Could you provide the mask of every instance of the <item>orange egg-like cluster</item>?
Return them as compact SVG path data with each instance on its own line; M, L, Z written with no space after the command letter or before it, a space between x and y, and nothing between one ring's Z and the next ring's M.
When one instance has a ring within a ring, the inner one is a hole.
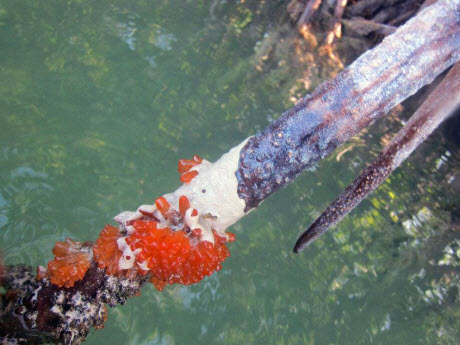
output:
M48 262L47 269L39 268L37 270L37 279L42 279L46 278L50 279L51 283L60 287L64 287L68 288L73 286L75 282L82 279L91 265L91 254L90 252L83 243L74 241L68 237L64 242L57 242L52 251L55 256L54 260Z
M117 241L121 236L118 228L110 225L106 225L101 232L93 247L94 260L97 262L99 268L106 269L106 273L109 275L114 275L120 277L133 278L138 274L142 275L147 274L147 271L140 270L135 266L129 269L121 269L119 266L119 261L123 253L119 250Z
M127 242L133 251L140 250L140 253L136 256L136 261L146 263L152 274L152 281L157 288L161 291L166 284L182 284L187 285L196 283L202 280L205 276L209 276L222 268L221 263L231 254L224 243L234 240L234 235L229 233L229 239L219 236L214 231L215 241L215 245L207 241L199 241L200 232L186 231L174 231L167 227L163 228L159 228L157 222L146 220L135 220L132 225L136 229L136 233L127 238Z
M205 276L209 276L222 268L221 264L230 254L225 243L235 241L235 234L227 233L225 237L219 235L213 230L214 244L208 241L201 241L201 228L190 229L184 220L186 212L191 208L190 202L186 196L181 196L178 203L179 211L175 210L163 196L155 200L156 210L160 213L155 216L148 216L143 213L143 218L129 221L129 225L134 229L129 236L123 237L118 228L107 224L93 246L94 259L97 263L99 268L105 269L107 274L127 277L131 274L147 274L150 270L151 276L151 281L159 291L169 284L182 284L187 285L196 283L202 280ZM135 258L135 263L133 267L126 270L120 269L120 259L123 254L118 245L118 241L122 236ZM190 213L192 217L198 216L198 212L195 208Z
M139 275L151 274L150 280L159 291L169 284L193 284L221 269L221 264L230 254L225 243L235 241L235 235L230 233L221 236L213 230L214 243L208 241L210 234L203 235L202 231L207 231L205 227L199 223L199 211L193 208L188 198L183 194L178 201L178 210L172 207L164 196L155 200L155 205L140 207L137 213L127 211L128 217L123 220L117 220L123 225L120 229L111 225L105 226L91 249L91 244L77 242L67 238L65 242L57 242L53 249L54 259L48 263L47 268L41 267L37 268L37 279L49 278L52 283L61 287L70 287L83 278L90 266L93 258L98 267L105 270L107 274L133 279ZM183 182L188 182L199 173L191 168L202 163L202 159L195 155L192 160L180 160L178 168Z
M118 248L117 241L120 236L118 228L111 225L106 225L101 232L93 247L94 258L97 263L99 268L106 269L106 273L110 275L115 275L119 270L118 265L122 252Z

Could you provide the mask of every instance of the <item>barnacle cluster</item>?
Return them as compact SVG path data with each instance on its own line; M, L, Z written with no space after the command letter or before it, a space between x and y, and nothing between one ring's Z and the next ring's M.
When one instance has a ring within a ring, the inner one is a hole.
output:
M226 244L235 240L234 234L211 228L205 220L213 215L200 213L186 195L181 195L174 203L175 207L164 197L158 197L153 205L141 205L136 212L125 211L114 217L120 227L109 225L104 227L90 251L87 245L68 239L64 242L57 242L53 252L56 258L48 263L47 269L38 268L38 279L49 278L53 284L70 288L77 281L82 279L94 259L99 269L105 269L107 275L130 279L140 275L150 274L150 280L159 291L169 284L193 284L221 269L221 264L230 254ZM199 173L198 166L203 163L203 159L196 155L190 160L180 159L178 166L181 181L188 185Z

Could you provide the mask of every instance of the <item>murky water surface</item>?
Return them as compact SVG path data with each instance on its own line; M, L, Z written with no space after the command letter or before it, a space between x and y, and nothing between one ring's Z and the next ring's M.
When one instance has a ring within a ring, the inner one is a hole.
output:
M78 240L95 239L102 227L119 211L132 209L178 187L177 160L197 153L211 161L246 137L257 132L292 104L288 91L297 81L289 75L290 59L270 63L269 36L274 34L288 2L252 1L50 1L0 0L0 244L7 264L44 265L51 257L52 244L68 236ZM376 128L351 141L337 153L264 202L262 206L233 227L238 239L230 248L232 253L221 272L197 285L188 287L173 286L160 293L148 285L142 295L111 311L105 329L90 335L86 344L453 344L459 343L459 239L452 225L450 211L458 202L455 174L459 155L439 135L399 169L386 184L335 229L298 256L290 252L297 236L381 148L381 133ZM397 129L399 125L387 120L377 128ZM267 49L268 60L263 59L261 49Z

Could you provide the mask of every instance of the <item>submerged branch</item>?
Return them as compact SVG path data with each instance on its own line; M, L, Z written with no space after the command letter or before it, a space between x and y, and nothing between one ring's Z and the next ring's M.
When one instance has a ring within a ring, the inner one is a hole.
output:
M299 252L326 232L332 226L338 222L356 207L359 203L384 182L389 175L435 130L441 122L447 118L460 104L460 63L457 63L416 112L374 161L366 167L360 175L349 185L341 195L328 206L325 210L310 226L307 230L300 235L294 247L294 252Z
M328 25L329 27L329 31L326 35L324 42L324 45L331 45L335 37L340 38L342 29L342 18L344 11L345 7L347 4L347 0L337 0L336 6L333 17L332 16L330 20Z
M318 9L320 5L322 0L310 0L307 4L303 12L297 22L297 24L299 31L305 30L310 24L314 15Z
M372 32L383 36L387 36L395 32L396 27L368 20L358 17L348 20L342 20L344 26L348 31L349 36L354 35L352 36L360 37L365 36Z
M262 132L250 138L242 151L237 174L238 180L238 194L246 202L246 211L258 206L261 201L280 188L284 187L305 169L310 167L329 154L351 137L387 113L392 108L413 94L422 87L430 83L441 73L460 59L460 0L440 0L434 4L426 8L388 37L378 46L362 55L334 79L321 85L311 94L300 101Z

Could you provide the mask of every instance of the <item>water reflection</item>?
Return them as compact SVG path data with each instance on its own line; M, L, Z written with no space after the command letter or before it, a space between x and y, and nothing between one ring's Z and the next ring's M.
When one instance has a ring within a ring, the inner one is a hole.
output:
M161 51L166 52L173 50L173 45L177 40L174 34L168 32L158 24L152 23L147 21L141 16L136 13L131 13L126 9L114 8L105 14L105 21L110 30L113 30L120 39L125 42L129 49L133 51L138 51L139 54L144 54L144 58L149 64L153 68L157 67L155 47Z

